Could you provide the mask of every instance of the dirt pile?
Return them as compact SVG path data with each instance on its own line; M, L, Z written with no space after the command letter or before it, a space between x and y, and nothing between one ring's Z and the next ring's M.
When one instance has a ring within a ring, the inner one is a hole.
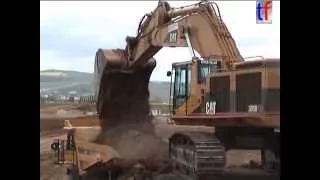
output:
M146 67L133 73L115 72L112 70L105 69L104 73L101 77L100 84L99 97L97 103L97 110L100 116L100 123L102 131L96 142L102 144L106 144L113 147L121 156L122 158L131 159L148 159L161 158L165 156L166 148L167 146L155 134L152 123L152 116L149 107L149 91L148 87L150 76L155 66L155 61L149 63Z
M138 126L128 125L122 125L124 126L119 126L111 130L105 131L99 138L99 143L107 144L107 145L111 146L120 154L122 158L129 159L138 159L159 160L166 158L167 149L167 145L158 137L152 132L146 131L142 128Z

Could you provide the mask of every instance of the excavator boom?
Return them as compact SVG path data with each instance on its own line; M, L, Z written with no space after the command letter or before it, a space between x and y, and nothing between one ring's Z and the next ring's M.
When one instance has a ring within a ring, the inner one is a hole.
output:
M213 4L215 3L206 1L207 2L202 2L189 6L177 8L168 8L169 6L166 2L160 3L154 12L149 18L151 20L146 20L147 24L144 26L145 30L143 30L141 36L137 36L138 41L136 45L132 47L132 53L129 57L130 62L133 66L139 66L139 64L143 64L163 47L188 47L192 50L194 49L199 53L202 58L209 60L221 60L227 66L235 62L242 61L242 58L230 33L221 18L220 14L215 11ZM196 56L193 52L191 56Z
M235 42L229 31L221 18L219 9L215 10L214 5L216 3L209 1L202 1L196 4L178 8L171 8L167 2L163 1L159 1L157 8L151 13L144 15L139 25L137 35L136 37L127 37L126 40L127 44L124 50L99 50L97 56L104 56L107 61L110 61L110 64L117 63L117 68L134 70L144 67L147 62L163 47L189 47L194 59L195 56L194 49L200 54L201 58L208 60L219 60L227 68L231 68L232 63L243 61Z

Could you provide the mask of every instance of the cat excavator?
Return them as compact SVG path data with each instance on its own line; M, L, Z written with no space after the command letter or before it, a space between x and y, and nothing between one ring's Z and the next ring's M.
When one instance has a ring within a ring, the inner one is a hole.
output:
M131 124L143 128L145 123L150 121L148 107L148 85L151 74L156 65L156 61L153 57L162 47L187 47L190 51L192 61L172 63L172 70L167 72L167 76L171 77L170 100L170 110L172 115L167 121L171 124L197 126L213 126L215 129L214 133L196 132L176 132L169 139L169 155L173 168L183 176L194 179L199 179L203 176L222 173L226 164L226 151L233 149L256 149L261 150L262 165L267 171L279 170L280 154L280 59L268 59L264 58L248 61L242 57L233 38L221 17L219 9L215 2L206 0L195 4L178 8L171 8L168 2L160 0L155 10L144 15L139 24L136 37L126 37L126 49L97 49L95 60L95 82L97 103L97 111L100 117L100 126L106 131L127 124Z

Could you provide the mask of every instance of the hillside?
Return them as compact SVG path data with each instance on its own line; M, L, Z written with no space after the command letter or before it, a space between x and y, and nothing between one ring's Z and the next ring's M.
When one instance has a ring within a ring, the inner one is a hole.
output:
M93 74L89 73L73 71L53 70L45 70L40 72L40 89L45 89L51 92L55 91L59 94L68 94L69 91L76 91L80 95L93 94ZM150 97L150 101L162 101L167 102L168 100L169 94L170 82L161 82L153 81L149 83Z

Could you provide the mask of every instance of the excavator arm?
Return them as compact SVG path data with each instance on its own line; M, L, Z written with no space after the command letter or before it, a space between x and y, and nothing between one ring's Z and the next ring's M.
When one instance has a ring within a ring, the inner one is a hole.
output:
M214 9L214 2L205 1L192 5L179 8L169 8L168 2L160 2L154 13L151 14L142 27L143 29L139 36L137 36L137 43L131 47L127 45L127 47L129 58L129 64L134 68L142 65L163 47L189 47L194 58L195 55L193 49L197 51L202 58L209 60L221 60L227 67L234 62L242 61L242 58L230 33L222 20L219 12Z
M193 60L201 59L219 61L223 68L231 69L233 62L238 62L243 60L230 33L221 18L218 7L214 8L215 3L210 1L204 1L188 6L177 8L171 8L167 2L160 0L158 5L153 12L144 15L139 24L136 37L126 37L127 43L125 49L99 49L96 54L95 67L95 71L97 107L97 111L100 116L102 126L108 129L122 124L134 122L144 122L148 120L147 116L149 112L149 92L148 85L151 74L156 65L156 61L152 57L163 47L189 47ZM201 57L196 57L195 50L199 53Z
M127 37L126 40L127 44L124 50L105 50L99 49L97 55L102 55L110 64L114 64L122 69L129 69L133 70L141 68L163 47L189 47L194 59L195 57L194 49L200 54L201 58L208 60L219 60L227 68L231 68L231 65L235 62L243 61L238 49L234 40L221 18L218 6L216 11L214 7L215 3L210 1L202 1L196 4L178 8L171 8L167 2L163 1L159 1L157 8L151 13L145 15L142 19L139 25L137 35L136 37Z

